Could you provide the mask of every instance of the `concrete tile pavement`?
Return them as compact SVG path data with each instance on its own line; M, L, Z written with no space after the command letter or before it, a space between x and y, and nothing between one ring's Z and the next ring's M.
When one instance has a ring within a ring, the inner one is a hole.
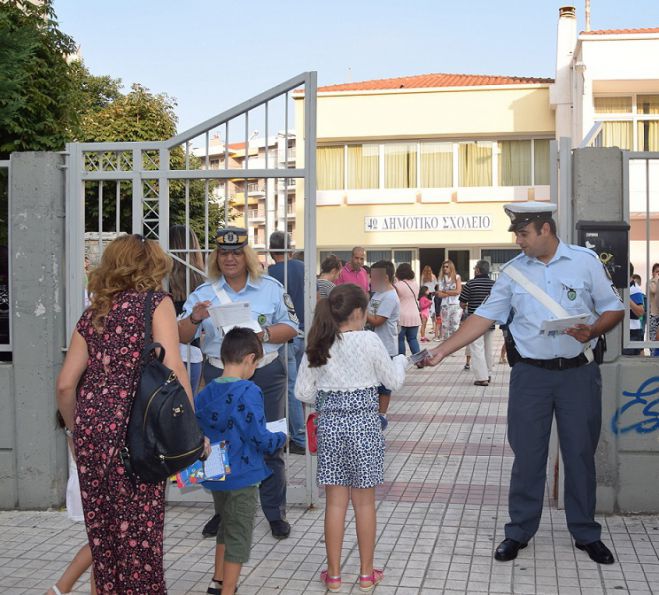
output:
M378 539L375 565L385 568L385 579L375 593L395 595L488 593L551 594L659 593L659 516L601 516L604 541L612 548L619 562L609 567L597 566L573 546L562 512L546 504L539 533L514 563L494 562L491 552L502 537L507 515L506 496L512 456L506 441L506 401L509 371L506 365L496 365L491 387L474 387L471 373L463 370L464 356L457 353L437 369L412 371L407 384L392 400L387 438L386 482L378 491ZM56 580L85 539L84 527L70 522L62 511L34 512L0 511L0 594L43 593ZM291 508L288 515L293 527L291 538L280 543L272 538L263 516L257 517L251 561L245 566L239 592L245 595L324 593L317 576L325 565L322 500L317 509ZM202 539L199 532L212 513L212 504L169 505L166 520L165 565L170 594L205 593L212 571L214 540ZM359 566L354 520L350 510L344 548L343 593L359 592L356 582ZM303 477L303 457L292 457L291 477ZM77 593L89 593L87 583L79 582Z

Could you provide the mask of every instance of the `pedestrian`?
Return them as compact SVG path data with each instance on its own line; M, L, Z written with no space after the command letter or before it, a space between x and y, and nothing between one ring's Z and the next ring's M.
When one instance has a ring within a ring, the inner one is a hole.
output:
M368 296L370 289L368 271L364 268L366 253L364 248L357 246L351 250L351 258L341 270L335 284L338 285L349 283L355 284L363 289Z
M330 255L321 262L320 273L316 281L317 296L317 300L328 297L333 288L336 286L336 282L342 267L342 266L338 258L334 255Z
M372 332L363 330L367 316L368 299L362 289L351 283L335 288L328 298L318 302L296 386L296 395L303 402L316 405L319 414L317 435L318 443L317 482L325 487L326 500L325 515L325 541L328 563L320 578L329 591L335 592L341 589L340 570L346 511L351 499L355 514L360 557L359 587L361 591L370 591L383 580L383 571L373 567L376 535L375 487L384 482L384 438L379 415L378 386L383 385L397 391L404 382L406 357L398 355L392 360L379 337Z
M462 286L460 275L457 274L454 263L449 259L443 262L439 280L438 279L439 291L439 295L442 299L441 311L442 327L442 335L444 339L447 339L456 332L460 325L462 314L462 310L459 303L459 297Z
M271 234L269 241L270 255L274 262L268 269L268 274L282 284L292 301L298 320L298 335L279 349L282 364L287 367L288 399L288 420L290 435L289 450L290 454L304 455L306 451L305 418L302 404L295 398L294 389L298 370L304 350L304 316L305 312L304 295L304 283L305 269L304 264L301 260L287 258L287 253L290 249L291 243L291 235L281 231L276 231Z
M432 300L430 298L428 288L426 285L422 285L418 295L419 311L421 323L420 328L420 342L428 342L429 340L426 336L426 329L429 317L430 317L430 311L433 304Z
M634 266L630 262L630 279L629 283L630 293L629 334L629 341L643 341L644 337L644 330L643 319L646 311L645 304L645 296L642 291L640 277L634 274ZM635 356L643 354L643 348L633 347L629 347L622 350L622 355Z
M649 284L649 303L650 307L649 324L649 339L653 341L657 340L657 336L659 333L659 263L654 263L652 269L652 277ZM659 356L659 348L654 348L650 351L653 357Z
M539 527L545 490L547 457L552 420L556 416L565 474L565 504L567 524L578 549L586 551L591 559L602 564L612 564L615 558L601 540L601 525L595 521L596 489L595 454L601 430L601 386L599 337L613 328L624 318L624 307L603 266L593 251L579 246L565 244L556 236L556 224L552 217L557 208L555 204L530 201L505 205L517 243L523 252L503 267L489 297L450 339L431 350L427 365L436 365L451 353L470 343L490 329L493 322L505 324L514 311L508 330L515 344L515 361L509 356L511 371L508 411L508 439L514 454L509 494L510 521L505 528L505 538L497 548L494 556L497 561L512 561L533 537ZM553 318L554 301L571 315L588 314L588 324L579 324L558 335L541 334L542 322Z
M487 260L479 260L474 267L474 277L462 285L462 290L459 298L460 304L465 310L467 318L474 313L479 306L489 297L494 281L489 278L490 264ZM476 339L469 345L471 359L470 367L475 377L474 386L488 386L491 381L491 377L493 366L492 342L495 325L493 324L490 329Z
M191 293L183 307L184 315L178 322L180 340L185 343L204 334L202 349L206 358L202 374L206 385L222 374L223 366L220 356L223 333L214 325L208 308L233 303L249 303L253 324L262 330L257 334L263 344L264 356L258 364L253 381L263 392L267 422L276 421L285 417L287 393L286 370L279 358L279 350L282 345L295 338L298 332L298 320L293 303L280 282L263 273L257 254L248 243L247 229L230 227L217 229L216 248L208 257L209 280ZM265 456L266 463L274 473L260 485L260 501L263 512L269 522L273 538L284 539L290 535L290 525L286 519L286 471L283 448L276 452ZM202 535L214 535L220 519L215 515L203 529Z
M439 285L434 285L433 298L434 312L433 316L434 334L435 335L434 340L436 342L441 342L443 338L441 331L442 322L441 315L441 309L442 299L439 294Z
M421 286L425 286L428 290L429 294L430 293L434 292L435 285L437 284L437 278L434 274L431 267L429 265L425 265L422 270L421 277Z
M399 343L399 354L406 354L406 341L412 353L416 353L420 351L418 336L419 328L421 321L417 296L419 292L419 287L414 279L415 275L410 263L401 263L397 268L395 272L396 279L394 286L398 294L400 302L400 327L398 345Z
M163 536L165 509L165 481L148 484L127 475L119 454L125 444L127 427L139 377L138 372L144 347L145 319L152 316L153 340L165 349L164 365L171 369L183 386L192 406L192 394L185 366L180 358L174 304L161 285L172 268L171 258L164 253L158 242L135 234L118 237L106 247L99 265L90 273L89 284L91 303L76 325L63 366L57 381L57 401L67 432L73 435L86 528L92 555L95 586L98 592L125 593L166 593L163 563ZM152 291L152 312L145 311L146 291Z
M230 472L220 481L207 480L201 484L212 492L215 511L221 519L216 538L214 575L207 591L208 595L231 595L235 593L242 566L249 558L260 483L273 474L265 462L263 456L280 450L286 442L286 434L282 432L270 432L266 427L263 393L257 385L250 381L263 354L262 344L253 330L235 327L225 335L221 345L222 375L211 382L195 398L197 420L202 431L212 444L226 444Z
M395 271L393 263L389 261L378 261L371 268L371 278L373 293L368 306L367 322L373 329L376 335L380 338L390 357L398 356L398 330L400 315L400 304L398 296L393 284L395 277ZM379 410L384 430L387 425L387 413L392 392L388 387L382 385L378 387L379 397Z

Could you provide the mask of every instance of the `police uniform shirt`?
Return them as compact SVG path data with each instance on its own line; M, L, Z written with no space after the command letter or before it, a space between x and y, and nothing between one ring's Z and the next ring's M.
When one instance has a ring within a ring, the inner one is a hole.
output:
M583 352L584 345L567 334L540 335L543 320L555 319L554 315L520 285L503 272L506 267L514 267L557 302L571 315L589 313L587 324L592 324L604 311L619 311L625 309L620 298L598 257L593 251L579 246L569 245L559 241L558 249L551 261L546 264L536 258L521 254L506 264L492 289L490 296L474 313L505 325L512 310L515 316L509 327L521 357L535 359L573 358ZM591 340L591 347L595 346L597 339Z
M285 324L298 331L298 322L291 298L285 293L282 285L276 279L263 274L258 280L254 280L248 275L245 287L237 292L232 289L223 277L214 283L218 290L224 290L232 302L249 302L251 306L252 318L264 327L281 323ZM211 357L219 358L222 338L209 316L198 326L195 337L200 337L202 329L205 335L203 345L204 354ZM222 305L213 286L213 281L201 285L190 294L183 307L183 318L191 314L195 304L202 301L210 301L212 306ZM264 354L276 351L281 345L266 342L263 346Z

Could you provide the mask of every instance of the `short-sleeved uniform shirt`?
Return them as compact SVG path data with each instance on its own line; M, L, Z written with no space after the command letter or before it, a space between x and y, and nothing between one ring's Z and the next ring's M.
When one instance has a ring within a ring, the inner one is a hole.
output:
M397 292L393 289L382 292L375 292L371 298L369 303L368 310L369 314L381 316L387 319L382 325L375 327L374 331L381 340L390 356L398 355L398 339L400 312L400 304Z
M240 302L245 301L251 303L252 318L257 321L263 327L281 323L288 325L298 331L298 320L291 298L285 293L282 285L276 279L265 275L254 281L249 275L244 288L237 292L232 289L222 276L217 282L208 282L201 285L192 292L184 304L182 317L186 317L190 315L195 304L202 301L210 301L212 306L222 305L213 286L219 290L223 289L232 302ZM198 327L195 337L199 337L203 329L205 336L203 347L204 354L211 357L219 358L222 339L222 335L216 328L211 319L207 317ZM266 342L263 346L265 354L276 351L281 345Z
M568 334L540 335L542 321L556 318L551 312L521 286L504 273L503 269L510 266L517 268L531 281L561 305L571 315L589 313L588 325L593 323L604 311L622 311L624 307L618 293L594 251L582 247L559 242L557 250L550 262L546 264L535 258L520 254L504 266L491 291L489 298L476 310L475 314L502 324L507 322L512 311L514 316L509 328L521 356L534 359L574 358L583 352L583 345ZM591 346L595 347L596 339L592 339Z

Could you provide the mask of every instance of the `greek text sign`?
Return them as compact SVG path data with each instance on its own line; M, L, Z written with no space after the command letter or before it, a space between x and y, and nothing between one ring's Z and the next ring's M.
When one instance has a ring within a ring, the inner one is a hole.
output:
M465 215L420 215L408 216L404 215L380 216L365 216L364 227L365 232L424 231L442 231L491 230L493 218L489 215L477 214L469 214Z

